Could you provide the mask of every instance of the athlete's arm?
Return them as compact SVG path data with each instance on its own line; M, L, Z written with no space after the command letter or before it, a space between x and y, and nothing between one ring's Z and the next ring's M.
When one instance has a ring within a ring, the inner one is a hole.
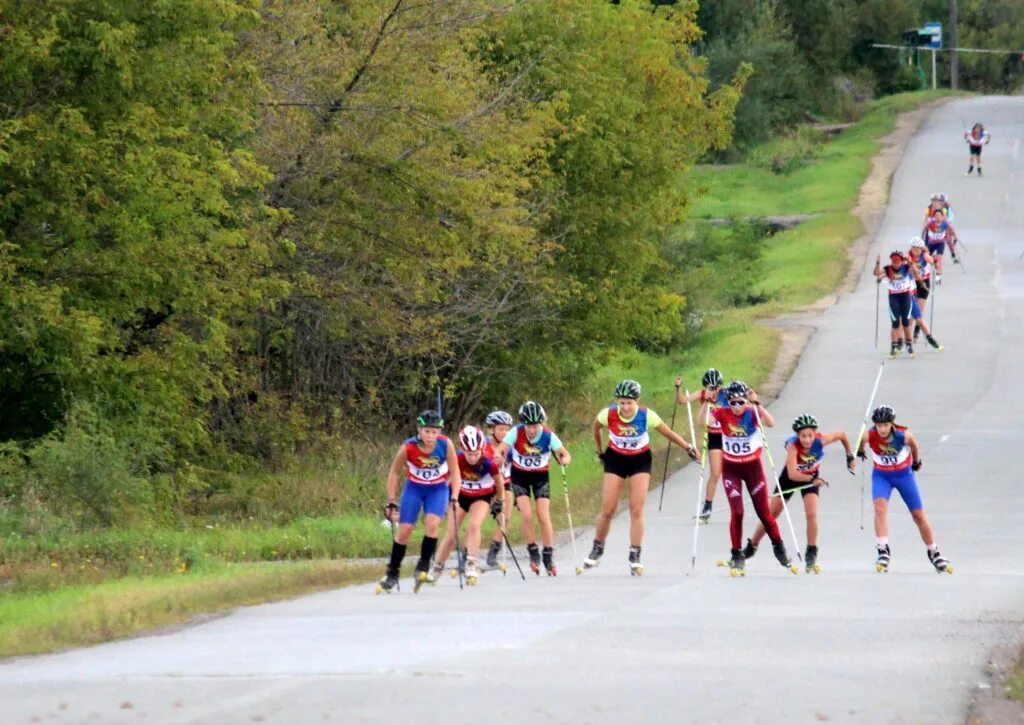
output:
M757 414L765 427L774 427L775 423L774 419L770 412L760 404L756 391L748 387L747 396L750 403L758 409Z
M397 503L397 493L399 476L405 467L407 460L406 450L403 444L397 452L389 470L387 478L387 499L389 504ZM392 518L394 513L392 510Z
M599 421L595 420L593 427L593 432L595 443L596 452L599 457L603 455L604 451L604 445L602 435L603 426Z
M447 459L449 470L449 478L450 500L454 501L457 500L459 492L461 488L461 473L458 462L455 446L449 439L447 442Z
M677 376L675 380L676 394L676 402L680 404L685 404L701 400L702 390L699 389L687 395L684 392L682 388L682 377Z
M823 444L828 445L834 442L838 441L842 443L845 450L847 466L850 471L853 471L855 467L855 457L848 437L845 431L837 431L822 435Z
M879 279L886 275L881 265L880 255L876 257L875 266L873 272L874 276Z
M915 470L920 467L921 459L919 445L912 433L911 434L908 430L905 435L905 442L910 449Z
M571 463L571 456L564 445L553 451L554 455L562 467L567 466Z
M799 471L797 460L797 444L794 442L787 445L786 471L790 480L799 483L810 483L817 477L813 475L805 473Z

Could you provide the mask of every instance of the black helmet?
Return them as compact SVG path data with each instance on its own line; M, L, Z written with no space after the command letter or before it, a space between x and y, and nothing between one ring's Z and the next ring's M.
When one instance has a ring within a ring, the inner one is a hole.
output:
M639 399L641 392L641 386L637 381L630 379L619 382L616 386L614 392L614 397L618 398Z
M723 382L723 376L716 368L709 368L704 374L702 378L702 385L706 388L720 387Z
M818 422L812 415L806 414L802 414L795 418L792 425L792 428L796 433L805 428L809 428L818 429Z
M485 422L488 426L493 427L497 425L505 425L512 426L514 423L512 416L508 413L502 410L496 410L487 415Z
M518 413L520 422L526 424L540 424L546 421L546 414L543 408L540 404L533 401L528 401L520 406Z
M734 380L728 386L725 390L727 399L738 398L746 398L748 393L748 387L742 381Z
M425 410L418 415L416 422L418 427L442 428L445 425L441 414L434 410Z
M881 405L874 410L872 414L872 421L875 423L893 423L895 419L895 411L891 406L885 405Z

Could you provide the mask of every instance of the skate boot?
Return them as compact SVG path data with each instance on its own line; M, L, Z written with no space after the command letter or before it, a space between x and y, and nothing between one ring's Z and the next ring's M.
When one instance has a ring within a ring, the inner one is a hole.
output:
M465 571L466 583L471 586L477 583L479 575L479 571L475 557L468 557L466 561Z
M773 553L780 564L788 569L794 574L798 573L798 569L796 565L793 564L786 551L784 543L780 540L773 543Z
M700 522L704 524L708 524L712 511L712 502L705 500L703 504L701 512L699 516Z
M548 576L557 576L557 567L553 560L553 547L544 547L542 551L543 564Z
M600 560L604 552L604 543L596 539L595 539L590 553L583 561L583 565L585 569L588 569L596 567L600 564Z
M818 551L817 546L808 545L805 554L805 562L806 572L809 573L819 574L821 570L820 566L816 563Z
M436 577L433 577L428 569L420 568L418 566L414 573L414 593L418 593L423 584L430 584L432 585L436 583Z
M397 572L388 571L384 577L379 582L376 586L375 590L375 594L386 593L390 594L394 590L396 590L399 581Z
M497 558L502 546L502 542L498 541L492 541L489 547L486 559L486 565L488 569L498 568L498 562Z
M926 337L927 342L935 349L940 351L944 349L942 345L938 343L934 337L928 334Z
M936 549L935 551L928 550L928 557L938 573L953 573L953 568L949 561Z
M890 562L891 554L890 548L888 544L877 547L877 553L875 565L877 572L884 573L888 571Z
M754 557L756 553L758 547L753 544L752 539L748 539L747 543L742 552L743 557L748 560Z
M937 285L941 285L942 281L942 277L941 273L936 272L935 279L936 286Z
M892 342L890 351L889 356L890 359L894 359L898 354L900 350L900 346L896 342Z
M909 357L915 357L912 341L908 340L906 342L906 350Z
M913 332L913 342L916 343L918 342L921 332L920 326L915 324Z
M528 544L527 548L529 557L529 566L532 571L539 576L540 572L541 558L539 549L536 543Z
M740 577L745 576L745 558L742 551L738 549L731 550L731 557L728 562L730 576L735 577L739 576Z
M641 550L641 546L630 546L628 558L631 576L640 576L643 574L644 568L640 560Z
M977 169L978 176L981 177L982 175L982 167L979 166Z
M444 567L443 563L435 561L432 566L428 574L427 581L434 583L440 578L443 573Z

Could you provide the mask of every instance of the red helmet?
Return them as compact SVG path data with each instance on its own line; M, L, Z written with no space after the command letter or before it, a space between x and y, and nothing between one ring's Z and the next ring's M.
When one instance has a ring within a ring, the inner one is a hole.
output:
M483 433L479 428L470 425L462 429L459 433L459 440L463 450L469 452L482 450L485 440Z

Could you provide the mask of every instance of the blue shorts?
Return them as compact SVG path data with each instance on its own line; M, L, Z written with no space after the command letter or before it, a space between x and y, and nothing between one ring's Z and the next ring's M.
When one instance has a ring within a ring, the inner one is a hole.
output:
M922 316L917 296L912 294L911 301L911 317L916 320L920 320Z
M889 501L893 488L897 490L910 511L914 511L923 508L923 504L913 471L909 469L893 472L883 472L876 469L872 471L872 499L884 498Z
M400 501L399 524L415 524L420 516L421 507L425 515L435 515L443 518L446 514L449 498L449 487L446 483L440 484L422 484L406 481Z
M943 255L945 251L946 245L946 241L938 242L934 242L928 241L926 245L928 252L932 255Z

